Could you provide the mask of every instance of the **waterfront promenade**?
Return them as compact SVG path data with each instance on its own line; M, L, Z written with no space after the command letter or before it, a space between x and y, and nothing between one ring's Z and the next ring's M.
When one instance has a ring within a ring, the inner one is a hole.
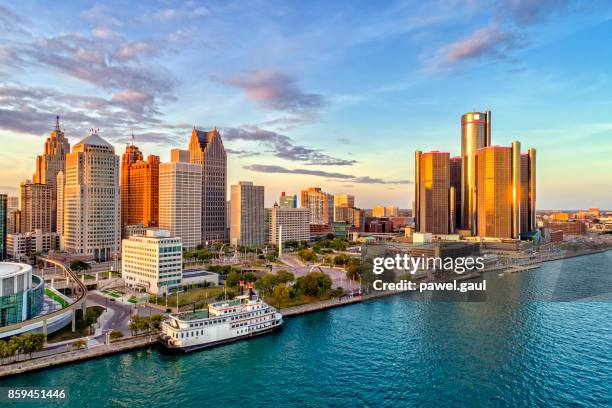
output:
M155 343L157 339L157 334L154 334L127 338L123 340L119 340L108 345L100 345L78 350L67 351L62 353L58 353L48 356L19 361L13 363L0 366L0 378L13 375L17 375L22 373L68 364L85 360L128 351L149 346Z

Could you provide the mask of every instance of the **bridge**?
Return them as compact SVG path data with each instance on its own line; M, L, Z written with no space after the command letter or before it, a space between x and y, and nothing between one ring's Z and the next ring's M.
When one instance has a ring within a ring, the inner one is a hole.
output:
M68 280L73 280L76 285L76 289L77 297L75 301L69 305L65 307L47 314L37 316L31 319L17 323L0 327L0 334L20 329L27 326L40 322L42 322L42 332L46 337L47 333L47 321L52 318L62 315L69 311L72 312L72 330L75 331L76 315L76 310L80 308L84 313L87 295L87 287L83 284L75 273L68 267L60 262L46 258L38 258L44 262L44 267L48 263L60 268L63 270Z

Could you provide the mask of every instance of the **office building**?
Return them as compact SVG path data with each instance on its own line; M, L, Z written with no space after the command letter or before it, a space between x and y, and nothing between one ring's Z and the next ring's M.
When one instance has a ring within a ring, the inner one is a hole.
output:
M65 136L64 132L60 129L59 116L57 116L55 129L50 134L45 143L43 155L36 156L36 170L32 182L36 184L42 184L50 186L51 200L49 207L50 231L57 231L56 227L57 219L57 207L56 182L58 173L65 170L65 157L70 151L70 145Z
M386 208L386 217L397 217L399 214L399 208L396 206L389 206L387 207Z
M30 265L20 263L2 262L0 265L0 327L18 323L32 318L40 314L42 310L44 302L44 279L34 274Z
M344 194L342 195L334 195L334 207L355 207L355 199L353 195Z
M19 200L18 196L8 196L7 199L7 214L14 210L20 209L19 208Z
M0 194L0 261L6 259L7 253L7 243L8 217L7 210L8 212L8 196L4 194Z
M35 253L43 254L53 250L60 250L60 237L58 233L54 232L44 232L40 230L36 230L37 231L23 233L11 234L7 234L7 257L14 260L19 261L25 256L29 256Z
M164 230L148 229L145 235L134 235L122 240L122 276L127 286L134 289L140 289L152 294L159 295L167 294L174 289L180 286L182 273L182 243L180 238L171 236L170 231Z
M8 214L7 227L7 234L13 234L22 232L21 221L21 211L18 209L10 211Z
M460 156L450 157L449 167L450 187L454 189L454 204L452 205L454 216L454 221L453 230L462 227L462 221L461 217L462 213L462 206L461 202L462 196L461 192L462 190L462 159Z
M451 226L451 206L450 198L452 194L450 186L450 154L446 152L433 151L424 153L418 150L415 154L415 223L417 232L437 234L448 234Z
M475 156L477 150L490 145L491 141L491 111L485 113L477 112L470 112L463 115L461 119L461 149L462 167L461 212L462 228L470 230L475 236L476 232L476 163Z
M285 208L297 208L297 195L295 194L287 194L283 191L279 199L279 206Z
M202 219L202 166L198 164L177 162L159 164L159 228L170 231L171 236L181 238L183 247L189 250L196 247L202 243L201 237L202 231L201 225Z
M278 245L279 237L279 231L281 225L282 227L282 239L283 243L289 241L310 241L310 210L306 208L299 208L283 207L276 205L274 207L266 209L266 215L268 231L268 242Z
M190 160L190 154L189 150L175 149L171 149L171 162L181 162L188 163Z
M230 243L234 246L254 246L264 244L266 234L264 224L264 186L256 186L251 182L240 181L237 185L231 185L231 212Z
M215 128L211 131L201 131L193 128L189 146L190 162L202 166L202 205L201 238L204 243L227 241L226 219L227 157L219 131Z
M47 184L34 183L28 180L20 184L19 193L19 199L21 215L21 232L30 232L39 229L44 232L48 232L52 230L51 209L53 201L52 186Z
M143 156L138 148L133 144L127 146L125 152L122 157L121 172L121 212L122 236L126 236L126 226L141 225L145 228L158 226L159 178L159 169L160 161L159 156L149 155L146 161L143 160Z
M386 215L386 207L382 205L378 205L372 209L372 217L385 217Z
M66 171L64 177L63 235L62 244L65 251L76 254L90 256L97 261L107 261L115 258L119 255L120 247L120 220L119 157L115 154L113 146L101 137L97 132L93 131L88 136L73 147L72 152L66 155Z
M312 187L307 190L301 190L301 208L308 208L310 211L310 224L319 225L328 225L333 222L334 212L334 198L333 194L329 194L321 191L321 188L316 187Z
M358 231L363 231L365 226L365 212L360 209L352 207L334 207L334 222L345 222L348 226L353 228Z

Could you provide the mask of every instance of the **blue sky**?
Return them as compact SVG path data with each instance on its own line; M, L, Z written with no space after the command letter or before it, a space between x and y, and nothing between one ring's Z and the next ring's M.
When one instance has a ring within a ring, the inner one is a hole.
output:
M355 194L357 205L365 208L381 204L410 208L413 196L414 149L460 152L460 115L466 111L492 109L492 143L504 145L519 139L525 150L532 145L538 150L538 208L582 208L594 206L612 209L612 47L612 8L605 2L576 2L559 0L435 1L426 2L318 1L303 2L271 1L176 2L172 1L112 2L0 2L0 189L10 192L34 171L34 160L59 113L71 143L77 143L91 127L99 129L121 155L133 129L144 154L157 154L168 161L170 148L187 146L191 127L220 128L229 156L228 181L249 180L266 187L266 203L270 205L281 191L294 192L309 186L320 186L329 192Z

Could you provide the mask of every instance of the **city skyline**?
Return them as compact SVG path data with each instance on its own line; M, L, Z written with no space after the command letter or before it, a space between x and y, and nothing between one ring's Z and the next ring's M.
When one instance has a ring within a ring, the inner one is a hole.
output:
M1 7L0 88L0 132L3 142L0 190L16 196L19 184L34 174L36 156L42 154L45 140L53 129L56 114L61 116L67 139L74 145L94 126L121 156L135 128L136 142L145 156L158 154L162 162L170 161L170 148L186 148L192 127L220 130L228 155L228 187L244 179L266 187L266 208L279 198L280 192L295 193L316 185L331 193L355 195L357 208L371 208L379 204L411 208L413 196L414 152L434 146L459 156L460 116L471 110L493 110L493 143L508 146L515 139L538 150L538 209L611 208L612 196L609 187L612 121L608 118L610 57L592 48L606 39L610 31L610 9L567 2L501 2L496 9L456 3L366 5L353 9L346 4L321 4L311 9L281 2L267 14L236 3L137 3L119 10L110 3L91 7L70 1L47 9L39 2L27 2ZM57 19L66 15L79 16L57 30ZM377 75L371 75L374 62Z

